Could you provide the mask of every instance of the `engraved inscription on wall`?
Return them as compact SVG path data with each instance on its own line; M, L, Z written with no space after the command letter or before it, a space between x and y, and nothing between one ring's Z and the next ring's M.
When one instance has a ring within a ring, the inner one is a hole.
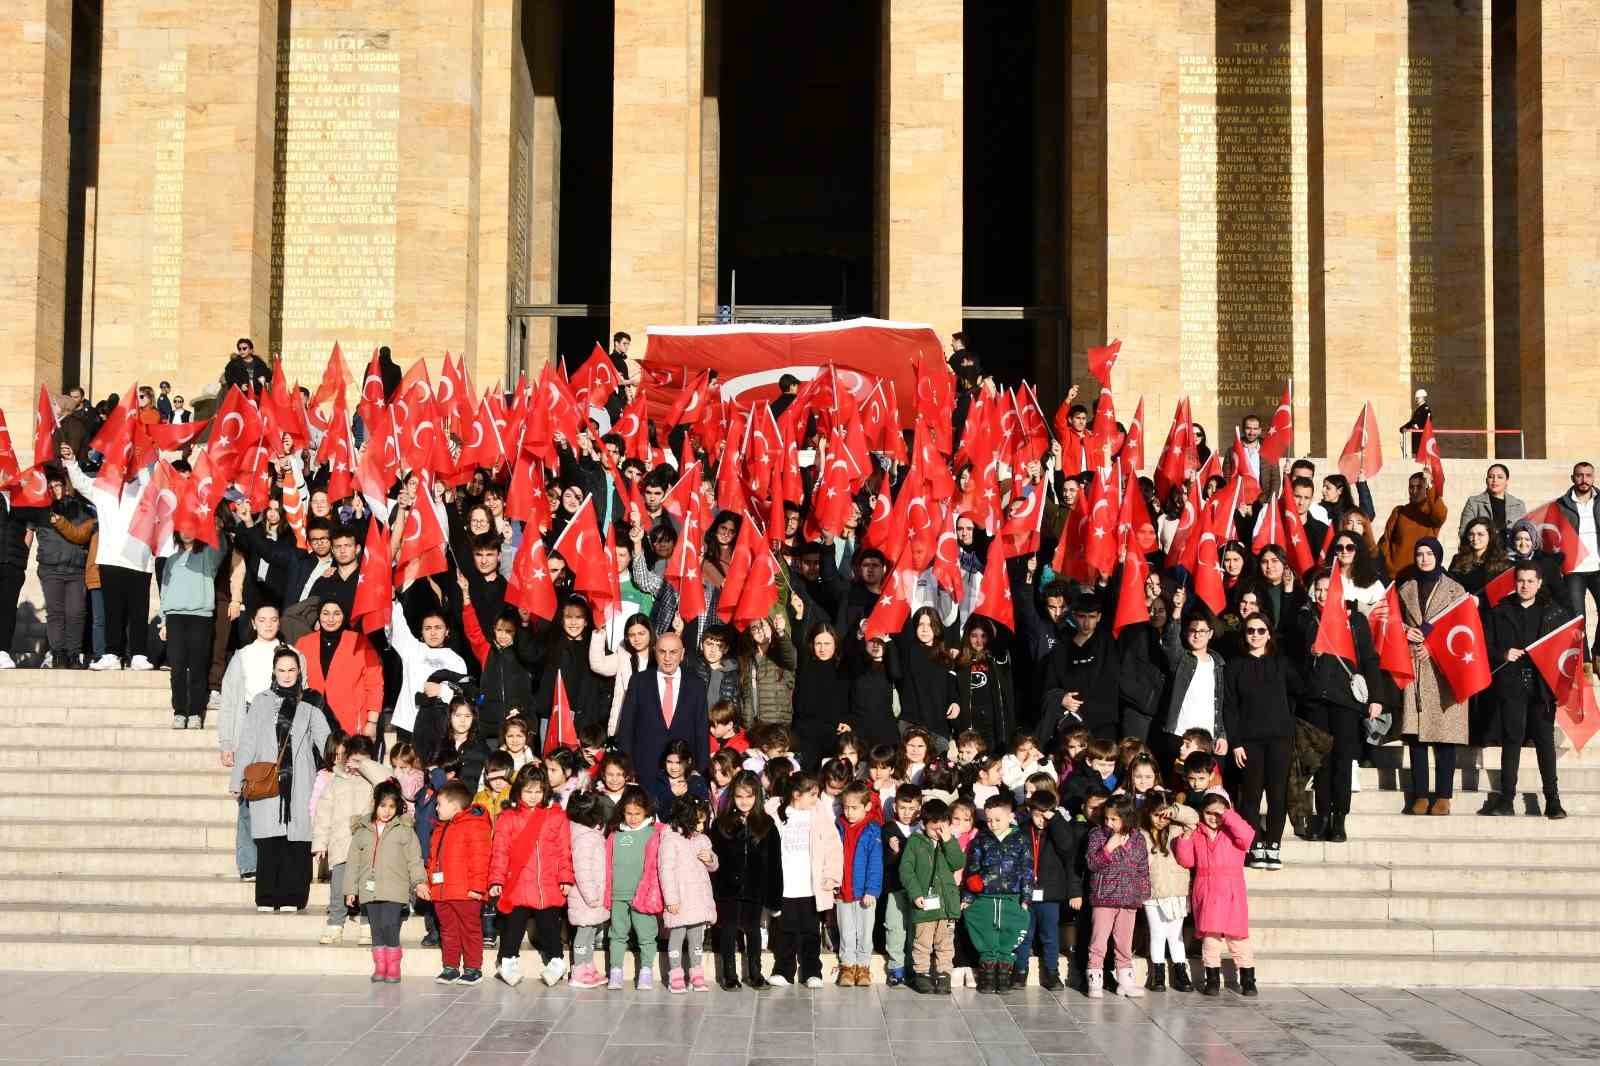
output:
M1434 72L1431 56L1420 55L1400 60L1395 78L1396 120L1396 180L1402 208L1397 214L1397 273L1401 375L1409 374L1415 387L1431 388L1437 381L1438 367L1435 326L1437 265L1434 223Z
M155 80L156 89L154 135L151 188L147 327L149 340L163 350L151 353L165 357L174 356L179 336L179 308L183 252L183 207L186 125L187 53L180 51L158 65Z
M399 59L386 32L296 33L280 46L277 111L278 160L274 228L274 344L283 355L290 380L316 381L334 341L361 362L374 346L390 343L395 309L396 194L398 177Z
M512 170L513 174L509 268L509 288L514 304L528 304L531 248L530 241L532 201L531 178L531 143L526 134L519 131L517 135Z

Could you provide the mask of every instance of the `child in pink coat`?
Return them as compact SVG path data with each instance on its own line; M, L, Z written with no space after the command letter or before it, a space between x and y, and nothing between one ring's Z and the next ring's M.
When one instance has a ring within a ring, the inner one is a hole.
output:
M611 916L609 849L604 831L610 806L595 793L577 791L568 800L567 811L570 828L571 854L574 882L567 898L567 918L573 929L573 968L568 983L573 987L583 989L605 987L607 979L594 964L596 946Z
M676 798L668 824L671 831L661 834L658 856L659 876L663 905L663 923L668 931L669 991L675 995L687 991L685 979L685 942L688 949L688 983L697 992L708 991L702 961L705 929L716 920L716 910L710 874L718 868L718 859L705 832L709 811L706 801L692 794Z
M1171 845L1173 855L1181 866L1192 870L1191 905L1197 934L1202 938L1202 957L1205 973L1203 995L1218 996L1221 990L1221 948L1224 940L1237 968L1241 995L1252 997L1258 994L1255 976L1253 948L1249 941L1249 925L1244 863L1255 833L1233 807L1224 793L1211 790L1202 799L1199 827Z

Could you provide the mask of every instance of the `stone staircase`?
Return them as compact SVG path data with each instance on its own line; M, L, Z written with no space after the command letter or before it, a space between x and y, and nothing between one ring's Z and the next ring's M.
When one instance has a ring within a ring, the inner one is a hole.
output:
M0 691L0 953L14 969L103 971L360 974L370 965L350 926L344 946L318 946L328 886L313 885L309 910L299 915L257 914L251 885L238 881L233 858L234 821L212 731L172 731L166 674L14 671ZM1390 747L1383 766L1363 770L1345 845L1285 841L1282 872L1249 872L1253 926L1264 979L1273 982L1365 986L1600 986L1600 853L1591 846L1600 825L1600 759L1564 752L1561 761L1562 796L1572 817L1557 823L1534 817L1476 818L1483 792L1458 792L1457 813L1446 819L1402 816L1403 753ZM437 971L437 953L416 949L422 924L413 918L404 931L406 972L421 977ZM1485 768L1457 771L1465 786L1488 790L1498 785L1497 752L1489 751ZM1524 753L1519 805L1540 795L1531 750Z

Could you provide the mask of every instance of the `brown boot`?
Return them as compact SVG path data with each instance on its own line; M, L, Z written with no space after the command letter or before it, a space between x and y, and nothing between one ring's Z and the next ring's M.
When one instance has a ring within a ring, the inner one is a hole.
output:
M1429 799L1425 796L1419 796L1408 805L1401 813L1412 815L1424 815L1429 813Z
M1451 812L1451 799L1447 797L1442 797L1434 800L1429 808L1427 814L1435 816L1448 816Z
M856 984L856 967L852 965L840 965L838 970L837 985L841 987L854 987Z
M857 987L870 987L872 983L872 975L870 965L862 965L855 967L855 983Z

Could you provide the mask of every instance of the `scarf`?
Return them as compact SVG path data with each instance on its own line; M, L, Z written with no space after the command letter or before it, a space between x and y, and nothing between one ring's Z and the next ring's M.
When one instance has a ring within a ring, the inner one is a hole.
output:
M840 819L843 832L843 851L845 859L840 898L848 903L857 900L853 876L854 860L859 839L862 834L871 823L870 819L864 818L859 822L852 824Z
M294 761L293 754L289 749L289 737L301 698L301 690L298 685L286 690L275 682L271 687L272 693L281 699L275 722L275 748L283 754L278 767L278 785L281 819L287 827L290 819Z

